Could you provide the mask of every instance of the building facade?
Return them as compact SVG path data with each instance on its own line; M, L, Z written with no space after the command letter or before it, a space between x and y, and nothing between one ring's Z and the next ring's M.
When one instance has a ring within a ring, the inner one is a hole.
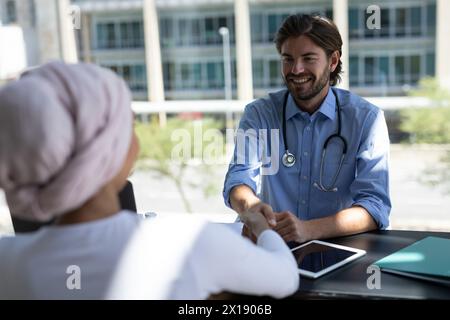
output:
M22 32L24 45L26 53L26 65L29 67L38 65L53 60L59 59L71 62L76 62L77 58L76 45L70 13L70 0L0 0L0 26L16 26L20 28ZM2 43L2 50L8 50L8 43Z
M348 43L348 60L344 61L343 70L349 81L350 90L364 96L402 96L424 76L436 76L437 52L437 2L447 0L377 0L380 11L380 28L370 29L367 24L372 14L366 10L374 1L366 0L190 0L72 0L81 10L81 29L76 32L78 57L82 60L95 63L113 69L125 79L132 90L136 100L147 100L149 95L148 75L153 71L146 66L151 62L146 54L145 16L144 3L148 1L154 5L157 13L160 57L164 95L167 100L190 99L224 99L225 89L223 38L218 31L220 27L228 27L230 36L233 97L237 99L237 87L239 72L236 54L238 33L248 30L236 30L236 2L246 2L248 6L248 17L251 40L251 61L253 96L259 97L282 86L280 60L273 43L273 37L284 18L291 13L317 13L336 18L332 7L337 5L343 8L346 20L344 42ZM15 20L11 2L23 3L28 1L0 1L3 7L1 11L6 17L1 21ZM30 24L37 18L30 18ZM30 57L37 56L30 52Z

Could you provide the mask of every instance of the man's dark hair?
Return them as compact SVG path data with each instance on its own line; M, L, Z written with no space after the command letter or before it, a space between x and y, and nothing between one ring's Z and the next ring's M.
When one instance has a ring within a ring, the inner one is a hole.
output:
M329 58L333 52L338 51L341 56L342 54L342 39L336 25L328 18L318 15L295 14L287 17L283 22L281 26L275 35L274 42L279 53L281 54L281 46L287 39L293 37L295 38L304 35L310 38L314 43L322 48ZM337 66L330 76L330 84L333 86L337 84L341 79L340 75L342 72L342 62L340 59Z

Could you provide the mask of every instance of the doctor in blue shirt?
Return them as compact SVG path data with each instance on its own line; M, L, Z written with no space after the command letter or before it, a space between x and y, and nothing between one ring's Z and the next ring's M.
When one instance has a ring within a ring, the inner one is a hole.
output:
M289 16L283 23L275 37L276 47L281 56L282 76L288 90L275 92L246 106L237 135L235 151L225 181L223 194L226 204L239 214L250 211L264 214L272 228L278 232L286 242L294 241L298 242L353 234L388 227L391 205L389 193L389 140L386 123L382 110L356 95L333 87L340 80L342 39L334 23L325 17L298 14ZM252 236L252 231L244 227L244 234Z

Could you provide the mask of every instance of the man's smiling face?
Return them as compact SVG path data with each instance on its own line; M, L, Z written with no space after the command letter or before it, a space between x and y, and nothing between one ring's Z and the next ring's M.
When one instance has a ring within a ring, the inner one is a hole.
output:
M291 37L286 40L281 47L282 71L282 75L289 91L297 102L309 100L315 97L319 94L328 91L331 71L330 60L323 49L312 41L309 37L303 35L298 37Z

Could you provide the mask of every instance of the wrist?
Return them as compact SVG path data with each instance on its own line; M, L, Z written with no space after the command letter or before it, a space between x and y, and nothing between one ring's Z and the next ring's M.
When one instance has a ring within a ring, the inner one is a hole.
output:
M261 200L252 193L244 196L239 197L235 197L232 193L230 203L233 209L239 214L245 213L246 212L252 207L261 202Z
M314 223L310 220L306 220L304 221L300 220L296 222L299 223L300 237L299 242L304 242L309 241L315 239L319 239L315 233Z

